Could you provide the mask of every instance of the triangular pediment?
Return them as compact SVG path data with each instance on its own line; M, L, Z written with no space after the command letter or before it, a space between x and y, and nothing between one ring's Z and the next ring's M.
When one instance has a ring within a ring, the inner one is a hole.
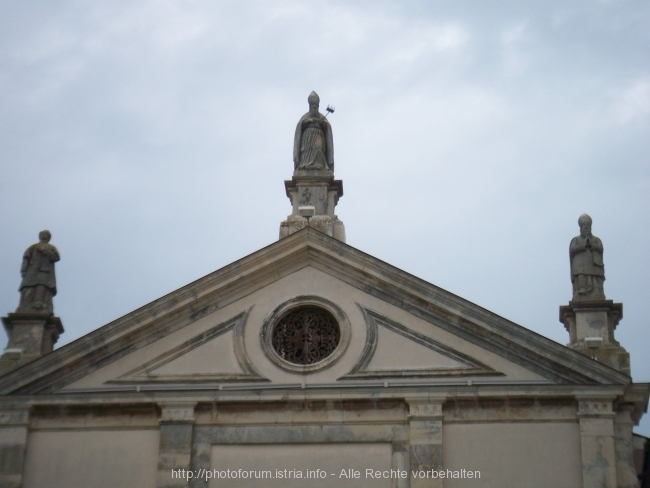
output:
M479 376L483 375L498 376L502 374L470 356L369 309L359 305L365 320L367 332L363 352L349 373L340 379L380 379L400 377L407 378L469 376Z
M242 338L248 312L244 312L185 341L115 379L107 382L112 384L195 383L214 382L267 381L254 367L248 357Z
M474 378L488 375L496 379L538 378L552 384L627 384L631 380L623 374L326 235L308 227L181 288L61 348L0 378L0 394L52 393L77 388L131 388L143 383L154 389L163 384L199 384L220 389L220 383L274 383L306 382L288 371L277 373L260 344L259 331L270 310L298 295L329 295L332 301L344 301L352 330L350 343L340 360L326 371L309 375L308 380L346 384L383 378ZM398 348L402 353L397 356L391 353Z

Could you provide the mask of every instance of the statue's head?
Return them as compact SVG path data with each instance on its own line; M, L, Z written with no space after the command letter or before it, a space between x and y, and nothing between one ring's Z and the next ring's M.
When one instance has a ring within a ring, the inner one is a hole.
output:
M320 99L318 95L315 91L312 91L308 97L308 100L310 111L318 111L319 107Z
M44 230L39 233L39 240L42 242L49 242L51 238L51 234L48 230Z
M591 231L592 221L591 217L587 214L583 214L578 218L578 223L580 228L580 232L582 237L587 237L591 235Z

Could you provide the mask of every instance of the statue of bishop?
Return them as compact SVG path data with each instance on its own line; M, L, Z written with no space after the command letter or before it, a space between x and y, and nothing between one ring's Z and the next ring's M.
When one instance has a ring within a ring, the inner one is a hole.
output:
M573 301L598 300L605 300L603 285L605 279L603 257L603 246L601 240L593 235L591 231L592 221L590 215L584 214L579 217L580 235L573 238L570 244L571 276L573 287Z
M309 110L298 122L295 134L293 157L295 170L327 170L334 171L333 139L331 126L325 115L319 112L320 99L316 92L312 91L308 98Z

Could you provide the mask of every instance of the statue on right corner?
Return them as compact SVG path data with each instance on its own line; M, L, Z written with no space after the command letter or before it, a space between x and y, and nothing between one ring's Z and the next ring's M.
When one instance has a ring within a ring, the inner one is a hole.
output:
M589 215L584 214L579 217L578 222L580 229L580 235L573 238L570 244L571 278L573 289L573 301L598 300L605 300L603 285L605 279L603 257L603 246L601 240L593 235L591 230L592 220Z

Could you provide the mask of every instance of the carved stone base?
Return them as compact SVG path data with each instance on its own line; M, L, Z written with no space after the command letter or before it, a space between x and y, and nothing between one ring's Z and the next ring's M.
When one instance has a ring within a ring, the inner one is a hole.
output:
M345 230L343 222L338 219L337 216L330 217L328 216L316 215L309 219L299 216L291 216L280 224L280 239L288 236L308 226L339 240L345 243Z
M292 212L285 221L281 222L279 237L281 239L309 226L341 241L345 242L345 231L343 223L334 213L335 208L339 199L343 194L343 188L341 180L335 180L332 171L296 170L291 180L285 182L286 193L292 204ZM311 208L311 216L300 212L302 208Z
M567 346L581 353L618 370L630 376L630 355L615 339L614 332L620 320L623 316L623 307L621 303L615 303L611 300L595 300L593 301L571 301L568 305L560 307L560 320L565 326L570 335L570 342Z
M570 344L567 346L589 357L620 371L625 374L631 375L630 362L630 355L622 346L615 346L594 348L584 347L584 345L572 345Z
M0 358L0 375L38 358L52 351L57 340L64 329L60 319L52 314L32 313L18 313L11 313L6 317L2 317L2 322L9 339L3 354Z

